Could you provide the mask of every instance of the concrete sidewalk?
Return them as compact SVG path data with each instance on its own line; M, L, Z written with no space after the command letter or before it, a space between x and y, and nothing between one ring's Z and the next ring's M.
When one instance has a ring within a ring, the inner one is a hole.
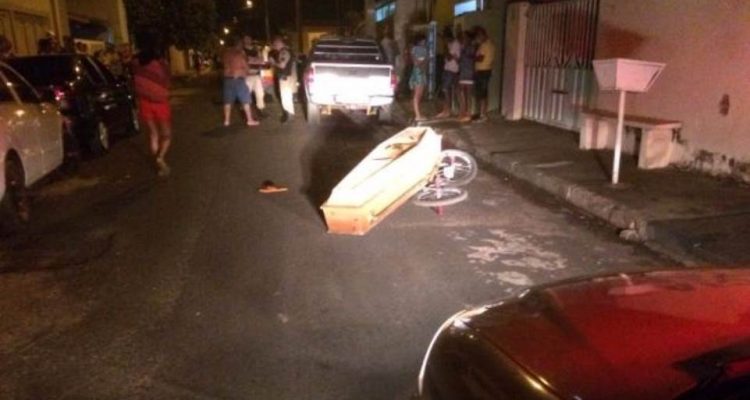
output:
M578 133L559 129L527 121L509 122L494 114L488 122L461 124L454 121L434 121L429 124L445 136L454 146L471 152L480 160L552 194L618 228L624 238L642 240L648 246L669 256L686 265L749 265L750 259L750 186L729 180L716 178L672 167L659 170L638 170L635 156L623 155L620 183L616 188L609 184L612 161L612 151L583 151L578 149Z

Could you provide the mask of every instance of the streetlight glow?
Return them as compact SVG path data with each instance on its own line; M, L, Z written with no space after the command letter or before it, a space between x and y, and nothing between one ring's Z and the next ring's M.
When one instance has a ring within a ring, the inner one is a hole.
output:
M247 0L246 3L246 7L248 8L252 8L253 6L253 1L251 0Z
M231 32L230 31L228 27L224 27L223 29L223 33L226 35L227 35Z

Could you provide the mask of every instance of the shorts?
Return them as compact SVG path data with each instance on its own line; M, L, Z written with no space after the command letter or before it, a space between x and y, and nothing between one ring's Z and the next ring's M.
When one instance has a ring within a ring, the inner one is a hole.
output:
M475 84L474 88L475 92L475 96L479 99L488 99L489 86L491 75L491 71L476 71L475 76L474 82Z
M147 100L141 99L138 101L139 113L140 118L144 121L171 122L171 108L169 102L154 102Z
M458 81L458 73L450 71L444 70L442 78L442 87L443 91L453 91Z
M225 77L223 83L223 102L225 105L232 104L237 101L244 105L250 104L251 100L250 92L244 77L238 78L231 78Z
M469 84L473 84L474 76L474 72L473 65L468 66L470 67L463 67L460 69L459 76L459 82L466 82Z
M409 81L409 85L410 89L414 90L417 86L425 86L427 82L426 76L425 75L421 68L416 67L412 69L411 75Z

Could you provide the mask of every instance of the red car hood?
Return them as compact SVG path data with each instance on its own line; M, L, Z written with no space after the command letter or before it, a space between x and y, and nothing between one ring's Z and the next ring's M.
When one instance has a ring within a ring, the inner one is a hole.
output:
M736 270L690 270L621 275L546 287L533 291L518 301L492 307L464 321L563 398L580 399L670 399L692 388L700 378L691 369L691 364L699 361L702 356L744 343L750 338L750 271Z

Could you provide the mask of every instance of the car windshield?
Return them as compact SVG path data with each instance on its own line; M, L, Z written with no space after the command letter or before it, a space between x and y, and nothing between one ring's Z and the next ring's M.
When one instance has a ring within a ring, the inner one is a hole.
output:
M30 82L34 86L38 88L52 86L57 86L65 84L74 78L73 63L71 57L61 56L45 56L41 57L24 57L9 59L8 63Z

